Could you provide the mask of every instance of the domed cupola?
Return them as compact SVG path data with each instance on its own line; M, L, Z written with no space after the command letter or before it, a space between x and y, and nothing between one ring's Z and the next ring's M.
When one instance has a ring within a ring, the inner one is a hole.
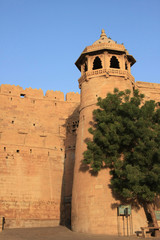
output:
M100 37L100 39L99 39L92 44L93 45L104 43L115 43L115 41L114 41L110 38L108 38L104 30L105 29L102 29Z
M102 29L101 33L100 38L96 41L90 46L86 47L78 59L75 64L76 64L77 68L81 71L81 76L79 80L79 86L81 89L81 83L82 85L83 81L87 81L94 75L105 75L106 77L113 76L120 76L126 79L130 79L131 80L133 85L134 85L134 79L132 75L131 74L131 70L130 68L136 61L133 56L129 54L129 53L125 48L123 44L119 44L106 35L105 31Z

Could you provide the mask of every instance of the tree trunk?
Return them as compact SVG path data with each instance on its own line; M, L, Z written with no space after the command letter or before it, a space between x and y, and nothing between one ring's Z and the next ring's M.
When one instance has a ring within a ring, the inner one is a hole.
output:
M154 227L159 227L158 224L155 213L155 211L154 211L152 203L147 203L146 206L147 204L147 208L149 212L151 215Z

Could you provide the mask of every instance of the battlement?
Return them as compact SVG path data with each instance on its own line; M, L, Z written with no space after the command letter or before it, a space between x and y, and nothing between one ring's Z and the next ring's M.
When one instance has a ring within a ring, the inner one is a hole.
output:
M17 96L24 91L23 88L18 85L18 86L7 84L2 84L0 87L0 93L3 94L13 95L17 95Z
M2 84L0 87L0 94L24 98L40 99L51 100L61 101L72 102L80 102L80 94L78 93L70 92L66 94L66 100L64 100L64 93L60 91L47 90L45 96L42 89L32 89L31 87L24 89L22 87L8 84Z
M136 84L138 88L151 88L149 89L155 88L153 89L157 88L155 89L160 89L160 84L156 83L145 82L137 81Z
M59 101L64 101L64 93L60 91L58 91L48 90L45 95L45 97L51 99Z
M66 101L69 102L80 102L80 95L77 91L76 93L74 92L70 92L66 94Z
M43 92L43 90L41 89L32 89L31 87L24 89L22 87L8 84L2 84L0 87L0 94L4 94L12 96L16 96L31 98L42 98L44 97Z

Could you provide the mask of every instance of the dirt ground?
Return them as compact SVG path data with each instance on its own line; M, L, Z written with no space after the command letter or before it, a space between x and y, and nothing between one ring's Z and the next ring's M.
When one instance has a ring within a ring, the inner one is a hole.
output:
M57 227L49 228L35 228L15 229L6 229L1 232L0 233L0 240L137 240L144 239L141 237L120 237L116 236L100 235L94 235L90 234L78 233L73 232L65 227L61 226ZM152 237L153 238L144 238L152 240L151 239L155 240L160 238L156 238Z

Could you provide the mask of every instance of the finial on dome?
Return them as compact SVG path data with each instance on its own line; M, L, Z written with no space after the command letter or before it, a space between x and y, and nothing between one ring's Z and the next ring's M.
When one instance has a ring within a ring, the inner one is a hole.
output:
M107 36L104 29L103 30L102 28L100 37L102 38L103 37L107 37Z

